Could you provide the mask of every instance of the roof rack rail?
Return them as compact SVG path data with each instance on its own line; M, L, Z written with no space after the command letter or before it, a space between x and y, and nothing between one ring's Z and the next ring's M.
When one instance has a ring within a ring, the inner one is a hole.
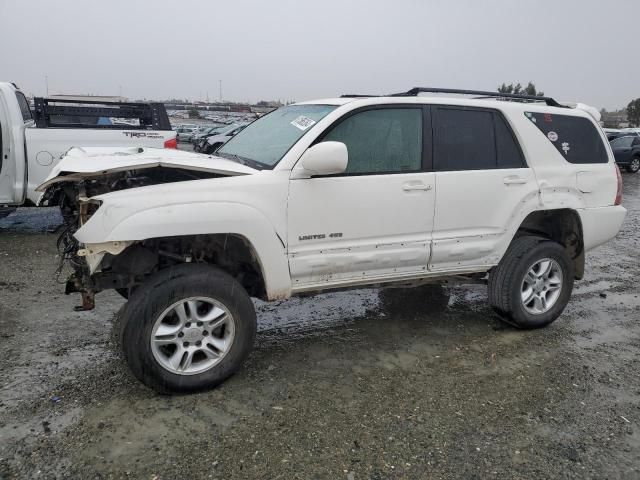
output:
M344 94L340 95L340 98L364 98L379 97L379 95L375 95L357 94Z
M551 97L541 96L506 93L483 91L445 88L431 88L415 87L405 92L397 93L389 95L390 96L398 97L405 96L416 96L420 93L440 93L451 94L472 95L485 98L501 98L512 99L518 101L543 101L549 106L568 108L570 108L561 104Z

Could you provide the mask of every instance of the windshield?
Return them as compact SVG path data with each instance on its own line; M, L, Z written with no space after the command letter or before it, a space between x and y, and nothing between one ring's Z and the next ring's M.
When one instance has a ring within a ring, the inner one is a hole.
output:
M626 137L621 137L617 138L611 142L612 147L631 147L632 144L635 137L631 136L624 136Z
M267 168L272 167L281 160L286 153L312 126L337 107L336 106L311 104L309 105L292 105L280 108L266 115L250 124L218 150L216 154L257 163Z

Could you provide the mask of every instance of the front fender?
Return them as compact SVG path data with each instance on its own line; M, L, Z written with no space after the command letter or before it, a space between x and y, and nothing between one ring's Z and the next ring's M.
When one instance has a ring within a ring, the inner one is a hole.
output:
M256 209L244 204L225 202L202 202L197 203L165 205L132 212L123 204L106 204L99 208L86 224L76 232L75 237L82 243L89 244L113 241L140 241L153 238L205 234L234 234L242 236L250 242L258 258L264 278L268 299L288 298L291 294L291 284L285 248L274 227L264 215Z

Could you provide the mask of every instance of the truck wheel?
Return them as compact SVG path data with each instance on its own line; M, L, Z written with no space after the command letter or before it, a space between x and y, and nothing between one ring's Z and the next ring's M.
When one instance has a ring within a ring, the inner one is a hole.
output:
M637 173L640 169L640 158L635 156L627 166L626 168L629 173Z
M213 387L221 383L238 370L252 348L256 332L256 317L253 304L245 290L234 278L221 270L207 265L183 264L157 273L144 284L131 293L128 303L124 306L121 319L121 344L125 360L136 377L145 384L162 394L197 391Z
M574 279L574 265L562 245L538 236L522 236L514 239L499 264L490 272L488 286L488 296L490 304L499 312L504 320L517 327L526 329L543 327L551 323L562 313L568 302L572 291Z

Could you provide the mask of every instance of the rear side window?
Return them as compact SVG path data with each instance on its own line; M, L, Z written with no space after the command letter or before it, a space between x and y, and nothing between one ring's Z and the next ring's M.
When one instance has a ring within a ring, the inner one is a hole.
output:
M28 102L26 98L22 92L16 91L16 96L21 112L24 123L25 122L32 120L32 114Z
M351 115L342 121L328 132L322 141L335 141L342 142L347 146L348 154L348 162L346 174L367 174L421 171L422 157L422 108L385 108L377 110L368 110Z
M586 118L558 114L525 112L525 114L547 138L555 147L560 154L570 163L581 164L608 163L608 158L607 152L600 135L594 124Z
M435 111L434 126L434 170L441 171L476 170L506 168L525 168L526 164L520 148L511 130L500 113L490 110L443 107L437 107Z

